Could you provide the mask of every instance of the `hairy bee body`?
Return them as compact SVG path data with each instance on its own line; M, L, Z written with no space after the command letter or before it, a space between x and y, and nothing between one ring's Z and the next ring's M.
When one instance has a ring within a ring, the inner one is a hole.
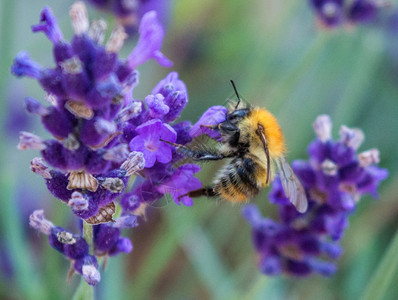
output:
M258 158L250 155L244 155L244 156L233 159L224 166L219 172L214 181L214 193L222 199L232 202L245 202L254 197L258 194L260 190L265 184L265 183L260 176L256 176L256 174L266 174L266 170L257 162Z
M240 99L233 82L231 81L238 99L236 106L226 114L226 118L223 122L211 125L204 124L200 126L220 132L221 138L218 150L214 152L201 150L194 150L182 145L172 143L179 151L197 161L220 160L224 159L228 160L224 167L218 172L212 185L193 191L181 196L198 197L202 196L213 197L218 197L231 202L239 203L248 201L259 193L260 189L268 185L274 176L275 162L279 173L284 192L299 212L305 212L308 205L304 188L288 163L284 156L286 150L283 133L275 117L265 108L255 107L238 108Z
M235 123L239 131L239 138L237 141L234 133L226 132L221 130L222 138L220 149L220 153L235 153L236 156L228 161L224 167L219 171L214 181L214 193L221 198L233 202L245 202L257 195L262 187L268 185L267 170L267 157L264 151L263 146L256 132L259 124L264 127L266 138L269 141L268 146L271 159L284 155L285 149L283 134L274 116L264 108L247 108L234 111L241 112L240 117L223 122ZM272 181L274 166L271 164L269 173ZM223 127L220 123L219 127Z

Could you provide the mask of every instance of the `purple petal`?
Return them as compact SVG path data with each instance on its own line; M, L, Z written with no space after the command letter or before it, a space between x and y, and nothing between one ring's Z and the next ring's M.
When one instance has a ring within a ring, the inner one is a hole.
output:
M159 22L157 18L157 13L154 11L150 11L145 14L142 18L140 25L139 30L140 37L136 46L131 53L128 58L128 63L130 68L133 69L150 59L156 59L161 66L168 67L172 67L172 62L165 57L160 51L164 36L164 30L162 26Z
M175 130L169 125L167 123L163 123L165 124L162 124L162 127L160 131L160 138L161 138L167 141L171 142L175 142L177 138L177 134Z
M42 77L42 73L43 69L41 65L30 59L29 54L26 52L20 52L16 57L12 66L11 67L11 73L18 77L25 76L27 76L33 78L39 79Z
M252 204L247 204L249 205L245 205L242 210L242 215L246 220L252 227L256 227L261 221L262 220L262 216L257 206L258 205Z
M359 0L355 0L357 1L354 1L350 8L348 12L348 17L350 21L359 23L368 22L372 20L376 17L378 10L377 1Z
M54 44L59 42L62 41L63 37L62 31L60 29L57 23L57 21L50 8L49 7L45 7L42 11L41 13L40 24L32 26L32 31L34 32L43 31L46 35L50 41L52 41Z
M270 276L279 275L282 271L282 266L280 258L277 256L265 256L260 262L259 268L262 273Z
M52 170L50 173L52 178L46 180L46 184L49 191L57 198L65 202L68 202L71 197L73 191L67 189L68 181L68 179L66 175L60 172Z
M169 123L174 121L180 116L181 112L184 108L188 102L188 95L186 86L184 82L178 79L178 73L172 72L167 75L165 79L161 80L155 87L152 91L152 94L159 94L163 95L164 99L164 103L170 108L169 112L163 117L163 121Z
M126 253L130 253L133 249L133 245L130 239L128 238L120 238L115 245L111 248L109 252L108 252L110 256L114 256L119 254L123 252Z
M97 226L96 226L94 230L94 242L96 251L102 252L106 252L110 250L117 242L120 236L120 229L112 227L106 224L102 224Z
M161 94L157 94L155 95L148 95L145 99L145 101L148 107L149 112L152 118L161 118L169 112L170 108L165 104L163 95Z
M225 121L227 112L226 108L222 106L213 106L208 109L201 117L198 122L194 124L190 130L190 136L195 137L199 136L203 134L207 134L209 136L214 139L219 139L220 135L218 131L206 128L201 127L201 125L217 125L224 121Z

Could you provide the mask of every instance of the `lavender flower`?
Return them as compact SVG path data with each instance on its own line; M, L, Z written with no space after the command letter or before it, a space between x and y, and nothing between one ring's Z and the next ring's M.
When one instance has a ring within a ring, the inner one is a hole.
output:
M87 283L94 285L98 283L100 279L100 275L98 269L97 257L107 255L113 256L123 252L128 253L133 249L131 241L127 238L121 237L121 228L132 228L138 226L137 217L132 215L118 218L114 224L103 224L94 226L94 250L95 256L89 255L89 245L82 235L74 234L61 227L54 226L53 223L45 218L43 210L35 210L30 217L30 226L48 236L50 245L56 250L70 260L75 272L82 274ZM91 267L85 271L85 267Z
M293 162L293 168L303 184L309 199L309 210L303 214L298 213L286 197L279 178L275 179L270 194L270 201L278 205L279 215L279 221L263 218L256 205L247 205L243 210L243 215L252 227L252 235L254 246L258 255L258 263L261 272L268 275L275 275L283 273L299 276L304 276L314 272L327 276L331 275L338 269L332 261L341 255L342 249L338 242L342 237L348 225L348 217L354 210L356 204L364 194L368 193L376 197L378 184L388 176L387 170L375 166L379 161L379 153L377 149L373 149L357 154L356 153L364 137L362 131L342 126L340 132L341 139L335 142L331 137L331 121L328 116L324 115L318 117L313 126L318 138L311 143L308 150L310 157L309 161L298 160Z
M175 171L173 175L163 182L161 186L157 188L159 192L166 193L171 193L175 202L178 204L182 203L187 206L193 206L193 200L185 195L190 191L198 189L201 187L201 182L196 178L192 176L201 170L201 168L194 164L188 164L182 166Z
M160 140L175 142L177 135L175 131L171 126L167 124L163 124L159 119L155 119L146 122L135 129L139 135L133 138L130 143L130 147L132 151L138 151L144 154L145 163L145 167L148 168L153 167L156 161L163 163L167 163L171 161L172 157L172 146Z
M129 253L133 248L131 241L121 236L121 229L137 227L140 204L147 204L160 198L167 193L180 196L179 192L200 186L200 182L191 175L199 170L195 165L181 166L178 170L172 165L181 158L166 141L186 144L191 140L188 134L190 122L170 124L177 119L188 100L185 84L178 78L178 74L173 72L160 82L146 98L147 108L143 102L132 97L132 92L138 81L137 66L154 57L162 66L171 66L170 62L160 50L165 31L159 22L155 10L143 15L139 30L140 36L137 45L125 60L119 58L118 53L126 37L122 27L115 28L106 44L102 45L106 27L105 21L94 21L90 27L84 3L78 2L71 7L70 15L75 33L70 43L65 40L54 16L48 7L41 12L40 24L31 27L34 32L43 32L52 41L55 67L47 68L35 62L24 52L18 54L10 71L17 76L26 76L36 79L47 93L48 104L44 105L32 98L26 98L25 102L28 112L39 116L44 126L54 138L45 140L29 132L21 132L18 148L22 150L31 149L40 151L42 157L33 158L30 169L45 180L48 190L57 198L66 203L85 226L93 226L92 235L73 234L62 227L57 227L45 218L43 211L35 211L30 218L31 226L49 236L50 245L70 260L76 272L82 275L88 284L95 285L100 281L97 257ZM135 206L126 200L148 188L148 183L155 183L156 197L139 199ZM133 190L125 192L130 175L139 175ZM116 217L117 199L123 195L121 202L123 210L120 217ZM174 189L162 190L162 186L178 179L182 182L173 185ZM88 249L92 239L94 249ZM184 181L183 173L190 179ZM189 203L189 199L184 199L182 203Z
M204 125L217 125L225 121L227 112L227 109L223 106L212 106L202 115L198 122L194 124L190 130L190 136L195 137L205 134L209 136L214 139L219 139L221 136L219 131L210 129L206 127L201 127Z
M71 205L75 214L87 220L97 214L123 191L128 178L120 167L123 161L118 156L122 155L126 159L126 155L118 153L124 150L118 129L122 126L118 114L124 106L118 99L128 97L122 92L127 89L130 93L131 77L137 77L138 72L129 66L129 61L118 60L116 52L125 38L119 27L111 36L105 47L98 43L98 34L93 38L89 33L87 14L82 3L78 2L71 7L72 22L76 33L70 44L65 41L56 21L49 8L43 10L40 24L32 27L34 32L43 31L54 44L54 56L57 66L52 69L46 69L33 62L26 53L18 54L11 71L18 76L24 75L36 78L50 95L53 101L51 106L45 107L33 98L26 98L26 106L29 112L39 115L45 127L57 140L42 140L38 137L28 133L21 134L20 149L40 149L47 164L62 171L48 171L43 161L32 163L33 170L44 177L51 192L66 202L72 201ZM163 32L157 22L155 14L151 12L151 19L141 27L143 32L149 27L155 35L156 30ZM78 201L72 197L72 190L88 190L85 196ZM46 77L46 74L56 74L56 77ZM156 40L157 48L162 40ZM151 41L145 40L148 45Z
M124 26L125 30L131 34L136 32L138 23L142 19L146 12L151 11L155 11L159 13L161 22L165 25L169 16L169 0L89 0L87 1L100 9L111 13L116 16L117 22Z
M188 93L185 85L178 77L178 73L172 72L156 85L151 94L145 98L146 107L142 101L140 113L134 115L123 124L123 135L129 142L131 150L143 153L145 160L145 168L139 172L140 176L136 180L131 191L122 196L121 203L124 212L145 215L145 208L167 194L171 194L174 200L178 204L182 203L189 206L193 204L191 199L187 196L178 198L190 191L201 187L200 181L192 176L201 169L196 165L192 164L182 165L177 169L174 164L182 159L182 155L176 152L175 148L165 142L174 142L185 146L193 140L189 133L192 127L190 123L185 121L177 123L172 123L177 120L188 101Z
M357 0L353 1L337 0L309 0L310 3L321 25L326 28L335 28L344 24L344 23L351 24L356 24L369 22L375 19L380 8L386 5L387 2L375 0Z
M44 217L44 210L35 210L30 217L30 225L42 233L48 236L49 242L52 247L70 260L75 271L82 274L82 266L85 260L90 260L93 268L90 272L91 274L95 273L99 275L95 275L96 280L93 279L93 276L84 276L84 278L90 285L94 285L99 282L100 278L97 261L95 257L89 255L89 246L85 239L80 235L73 234L67 230L61 227L57 227L51 222Z
M344 17L344 13L343 0L310 0L310 3L313 7L317 15L318 19L325 27L335 27L343 23Z

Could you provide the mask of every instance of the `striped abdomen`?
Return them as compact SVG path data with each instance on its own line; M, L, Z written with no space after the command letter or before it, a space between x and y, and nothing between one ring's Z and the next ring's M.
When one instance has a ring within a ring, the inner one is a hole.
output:
M261 166L255 162L254 157L246 156L235 158L228 164L223 167L220 171L214 182L214 192L221 198L231 202L244 202L257 195L262 184L256 179L258 172L265 172Z

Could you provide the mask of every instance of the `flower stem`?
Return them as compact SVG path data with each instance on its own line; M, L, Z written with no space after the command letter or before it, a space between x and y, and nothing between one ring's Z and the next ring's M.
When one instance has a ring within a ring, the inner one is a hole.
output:
M94 287L89 285L83 278L80 281L79 285L72 299L75 300L94 300ZM93 226L85 222L83 222L83 236L89 246L89 252L92 256L93 252Z
M93 255L93 226L83 221L83 236L87 243L88 243L89 247L89 254Z
M94 287L89 285L82 279L81 279L78 287L72 299L73 300L94 300Z

